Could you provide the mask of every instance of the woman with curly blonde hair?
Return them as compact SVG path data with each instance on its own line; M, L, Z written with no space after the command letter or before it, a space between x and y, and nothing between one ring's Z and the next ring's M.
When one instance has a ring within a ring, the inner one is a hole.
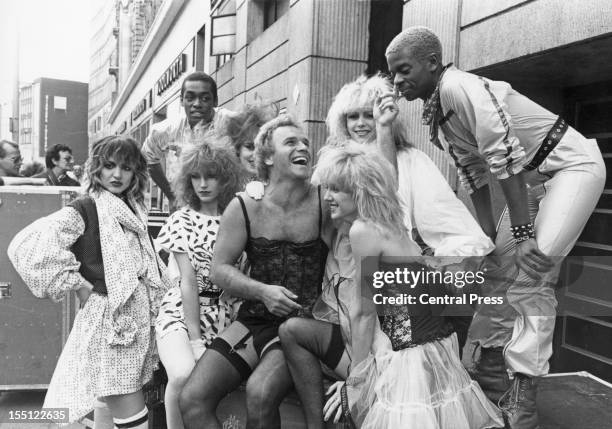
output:
M182 428L183 424L178 405L178 396L196 362L215 337L233 322L238 300L222 292L210 279L210 268L222 212L243 184L243 172L235 155L231 149L212 145L212 141L205 141L202 145L185 150L181 155L181 166L174 183L175 194L184 207L173 213L162 228L157 239L158 244L171 254L171 264L176 264L180 276L179 287L173 288L164 297L156 323L160 357L168 375L168 382L165 393L165 401L167 425L169 429Z
M147 166L136 142L129 137L110 136L95 143L87 163L87 194L60 210L31 224L15 236L8 249L9 258L35 296L60 301L71 289L77 292L82 308L78 313L51 380L43 408L68 408L68 422L78 421L93 410L96 397L107 402L116 427L147 428L147 413L142 388L151 378L158 363L153 326L160 303L170 284L164 265L159 261L147 231L147 214L143 203L145 187L148 181Z

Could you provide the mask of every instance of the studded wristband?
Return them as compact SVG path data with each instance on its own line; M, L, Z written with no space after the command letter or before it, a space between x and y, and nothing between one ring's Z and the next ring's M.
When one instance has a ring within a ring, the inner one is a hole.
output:
M518 225L514 225L510 227L513 236L516 242L519 243L536 237L535 236L533 225L530 221L529 223Z

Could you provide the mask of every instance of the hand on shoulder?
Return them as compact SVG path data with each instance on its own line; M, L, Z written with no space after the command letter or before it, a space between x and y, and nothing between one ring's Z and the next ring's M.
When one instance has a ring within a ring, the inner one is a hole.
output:
M263 182L258 181L254 180L247 183L244 193L249 197L255 200L260 200L263 198L265 191L265 186Z

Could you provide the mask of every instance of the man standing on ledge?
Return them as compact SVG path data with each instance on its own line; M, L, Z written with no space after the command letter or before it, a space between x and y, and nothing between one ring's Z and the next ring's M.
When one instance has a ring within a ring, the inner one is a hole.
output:
M175 210L175 197L170 184L178 169L178 161L181 151L186 145L198 143L204 134L211 126L215 117L215 108L218 102L216 82L208 75L202 72L195 72L188 75L183 82L180 95L180 101L184 109L186 116L178 121L167 119L153 125L149 134L142 147L142 152L147 160L151 177L156 184L168 198L171 212ZM165 172L160 163L164 155L166 160Z
M501 396L500 405L511 428L536 428L538 424L536 404L536 379L548 373L556 311L556 301L553 287L558 277L559 259L571 250L599 199L605 182L605 167L596 141L587 139L560 118L514 90L508 83L486 79L442 63L442 48L437 36L426 27L411 27L396 36L387 48L386 57L397 91L409 101L419 98L424 101L423 123L429 126L432 143L447 152L458 169L460 180L471 195L481 227L496 243L496 254L515 256L519 274L507 290L506 309L483 305L477 312L474 323L488 328L488 332L479 332L476 339L481 346L481 358L474 370L474 376L488 395L494 398L507 381L504 376L504 366L512 379L512 386ZM492 211L487 170L499 181L507 203L497 230Z

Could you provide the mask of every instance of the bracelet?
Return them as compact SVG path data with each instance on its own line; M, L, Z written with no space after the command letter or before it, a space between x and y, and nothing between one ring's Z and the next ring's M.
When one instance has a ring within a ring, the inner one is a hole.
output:
M511 226L510 228L513 236L516 242L519 243L530 239L535 238L535 234L532 223L528 221L528 223L520 225Z

